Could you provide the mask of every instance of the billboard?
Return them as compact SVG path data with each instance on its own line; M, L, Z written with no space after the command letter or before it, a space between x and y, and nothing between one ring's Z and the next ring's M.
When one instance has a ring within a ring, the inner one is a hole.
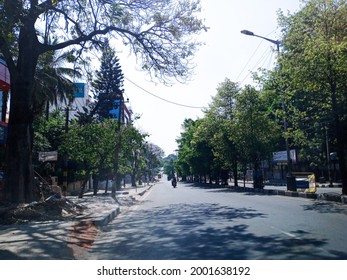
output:
M274 152L273 155L273 162L276 163L286 163L288 162L287 151L280 151L278 152ZM290 150L290 157L293 163L295 163L297 159L296 156L296 150Z
M44 152L39 152L39 161L44 161L42 162L51 161L57 161L58 159L58 152L56 151L48 151Z

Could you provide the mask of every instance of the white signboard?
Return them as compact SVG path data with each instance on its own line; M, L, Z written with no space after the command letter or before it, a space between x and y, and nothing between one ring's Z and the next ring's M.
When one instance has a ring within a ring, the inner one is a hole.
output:
M287 151L280 151L278 152L274 152L273 155L273 161L276 163L287 163L288 161L287 155ZM290 150L290 157L293 163L297 162L296 161L296 151L294 150Z
M57 161L58 157L58 152L56 151L50 151L46 152L39 152L39 161L44 161L42 162L49 161Z

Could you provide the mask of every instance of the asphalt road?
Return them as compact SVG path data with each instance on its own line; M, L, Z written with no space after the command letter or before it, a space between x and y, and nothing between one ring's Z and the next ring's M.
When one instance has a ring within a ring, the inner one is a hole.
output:
M268 260L278 259L282 260L323 259L347 259L347 205L323 201L314 201L309 199L234 192L221 188L179 183L176 189L172 188L168 181L162 181L153 187L139 204L119 216L100 232L92 247L80 253L77 258L81 259L126 260L206 260L233 259L240 260L245 259L252 260L257 259Z

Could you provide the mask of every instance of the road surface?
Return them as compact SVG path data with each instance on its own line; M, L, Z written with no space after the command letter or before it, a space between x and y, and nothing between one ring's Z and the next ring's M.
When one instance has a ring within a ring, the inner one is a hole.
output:
M155 185L139 204L119 216L100 232L91 248L81 251L76 257L80 259L127 260L218 260L222 259L249 260L259 259L263 260L276 259L284 260L321 259L347 259L347 206L338 203L280 196L271 196L252 193L236 193L220 187L182 183L179 182L177 188L173 189L168 181L163 180Z

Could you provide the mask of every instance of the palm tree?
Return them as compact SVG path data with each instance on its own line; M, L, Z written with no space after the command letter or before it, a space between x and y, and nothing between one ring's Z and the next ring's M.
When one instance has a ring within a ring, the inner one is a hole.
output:
M37 92L35 102L35 113L42 114L45 108L47 117L48 115L50 105L56 105L60 102L70 103L73 99L73 93L76 88L72 79L76 77L81 78L81 69L77 67L70 68L65 65L68 63L74 62L75 58L72 51L61 53L52 51L46 53L40 57L35 77L35 91Z

